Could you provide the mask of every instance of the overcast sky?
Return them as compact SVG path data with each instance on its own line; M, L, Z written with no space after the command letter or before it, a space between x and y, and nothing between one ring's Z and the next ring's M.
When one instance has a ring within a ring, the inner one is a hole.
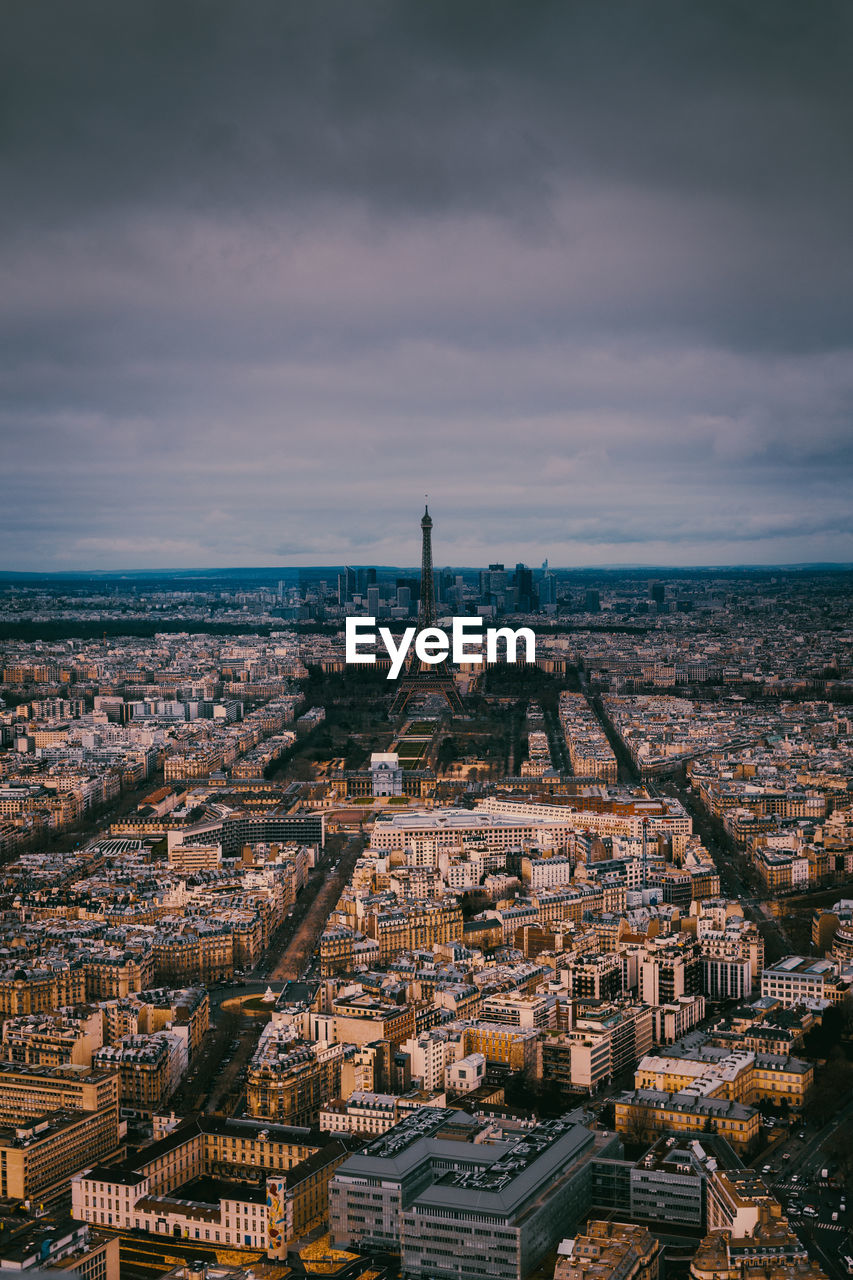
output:
M430 492L436 563L679 564L853 561L853 7L846 0L714 2L437 0L124 0L5 0L0 64L0 569L49 569L417 562L423 493Z

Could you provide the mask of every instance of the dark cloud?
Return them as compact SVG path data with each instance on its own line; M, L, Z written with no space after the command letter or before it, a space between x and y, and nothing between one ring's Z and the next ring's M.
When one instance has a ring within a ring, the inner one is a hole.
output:
M4 465L0 562L12 568L416 559L420 492L435 494L437 555L455 563L512 557L556 562L853 559L850 501L853 383L853 179L851 169L853 10L845 3L661 3L329 2L178 0L31 3L6 7L0 58L0 420Z

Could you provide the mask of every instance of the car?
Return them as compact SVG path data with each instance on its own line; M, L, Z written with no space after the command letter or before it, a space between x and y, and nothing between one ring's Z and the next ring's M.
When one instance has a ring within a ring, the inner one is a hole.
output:
M797 1137L799 1140L803 1140L807 1137L805 1131L802 1131L798 1132Z
M790 1152L786 1152L782 1154L782 1159L785 1160L790 1160L791 1158L791 1154Z
M804 1215L811 1217L817 1217L817 1210L811 1205L806 1205L803 1210Z
M769 1164L765 1164L761 1170L762 1174L766 1174L772 1172L772 1166Z

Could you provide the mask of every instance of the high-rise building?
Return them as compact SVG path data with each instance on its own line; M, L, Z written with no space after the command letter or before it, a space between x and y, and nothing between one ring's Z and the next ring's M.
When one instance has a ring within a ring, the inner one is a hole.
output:
M532 571L521 563L517 563L515 571L515 600L517 609L521 612L528 612L532 609L533 593L533 578Z
M376 584L376 569L371 567L361 567L356 572L356 581L355 588L358 594L365 595L369 586Z
M538 600L540 609L545 610L557 604L556 583L556 578L550 571L546 571L542 578L538 584Z

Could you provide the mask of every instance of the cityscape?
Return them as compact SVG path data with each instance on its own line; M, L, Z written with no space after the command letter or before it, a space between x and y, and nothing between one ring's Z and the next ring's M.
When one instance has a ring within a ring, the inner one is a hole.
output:
M4 1266L45 1265L135 1278L201 1268L211 1275L570 1278L669 1276L832 1280L852 1269L853 977L853 571L838 568L595 573L499 564L460 570L433 567L433 517L424 512L420 569L356 566L333 569L43 578L6 574L0 584L0 841L2 909L0 1205ZM494 619L498 638L526 626L536 634L535 654L423 663L413 649L396 681L382 652L370 666L346 662L344 624L351 616L386 620L389 631L449 627L451 618Z
M0 1280L851 1280L853 1268L853 8L846 0L309 0L6 0L0 58Z

